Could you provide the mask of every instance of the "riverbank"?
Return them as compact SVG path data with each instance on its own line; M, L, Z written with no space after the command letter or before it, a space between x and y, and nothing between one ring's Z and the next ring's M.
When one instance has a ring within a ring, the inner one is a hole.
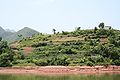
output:
M95 74L101 74L105 73L112 74L120 74L120 66L108 66L110 67L98 66L91 67L89 66L46 66L36 67L38 66L34 67L29 66L25 67L7 67L5 68L1 67L0 70L0 74L35 74L42 75L57 74L55 75L59 74L57 75L64 74L84 74L88 75Z

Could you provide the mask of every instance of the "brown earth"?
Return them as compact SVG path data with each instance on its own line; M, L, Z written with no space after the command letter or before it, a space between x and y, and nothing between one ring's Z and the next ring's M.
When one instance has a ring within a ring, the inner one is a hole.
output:
M23 51L25 54L29 54L29 53L33 52L34 48L32 47L23 47Z
M88 66L46 66L36 67L38 66L34 67L29 66L27 67L12 67L8 68L10 67L4 68L0 68L0 74L5 74L3 73L8 74L31 74L46 75L55 74L55 75L59 74L58 75L62 74L60 75L69 74L82 74L86 75L99 74L107 73L110 74L120 74L120 66L110 66L106 68L107 67L101 66L96 66L92 67Z

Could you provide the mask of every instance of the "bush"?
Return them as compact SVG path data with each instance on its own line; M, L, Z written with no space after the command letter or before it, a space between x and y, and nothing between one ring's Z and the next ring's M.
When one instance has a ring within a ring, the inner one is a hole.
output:
M94 62L88 61L86 63L87 66L94 66L96 64L92 63Z
M120 66L120 60L117 60L113 61L113 64L119 66Z
M47 66L48 64L47 60L43 59L39 59L37 60L33 60L34 63L38 66Z
M12 50L10 49L12 48L9 48L6 41L0 41L0 67L3 67L12 66L12 63L14 54Z
M4 53L0 55L0 67L3 67L12 66L11 61L9 57L9 54L8 53Z
M42 42L42 43L33 44L32 47L38 47L43 46L47 46L47 43L46 42Z
M65 51L65 54L76 54L76 52L75 52L70 49L69 49Z

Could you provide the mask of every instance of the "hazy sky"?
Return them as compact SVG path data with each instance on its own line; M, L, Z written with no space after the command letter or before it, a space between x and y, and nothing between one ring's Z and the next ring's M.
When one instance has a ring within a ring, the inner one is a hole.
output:
M24 27L29 27L44 33L51 33L53 28L54 28L58 31L63 31L61 30L68 31L72 30L76 27L82 27L82 29L90 28L94 28L96 26L101 22L107 23L105 24L108 25L112 25L114 28L119 29L120 29L120 0L0 0L0 26L1 26L5 29L7 28L16 30L16 31L21 29Z

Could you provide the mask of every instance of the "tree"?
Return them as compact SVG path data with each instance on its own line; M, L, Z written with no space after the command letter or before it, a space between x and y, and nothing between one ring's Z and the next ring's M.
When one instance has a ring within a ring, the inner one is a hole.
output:
M110 26L109 29L110 30L113 28Z
M99 24L98 27L103 29L105 25L104 24L103 22Z
M11 62L13 61L13 52L9 46L8 46L6 41L0 41L0 67L3 67L12 66Z
M82 27L77 27L76 30L80 30L81 28Z
M56 34L56 30L54 29L53 28L53 33Z
M0 41L0 53L1 55L4 51L5 53L5 49L8 48L7 43L6 41Z
M2 41L2 37L0 37L0 41Z
M96 26L94 29L94 33L96 33L97 29L98 30Z
M21 38L21 37L24 35L20 34L17 36Z

